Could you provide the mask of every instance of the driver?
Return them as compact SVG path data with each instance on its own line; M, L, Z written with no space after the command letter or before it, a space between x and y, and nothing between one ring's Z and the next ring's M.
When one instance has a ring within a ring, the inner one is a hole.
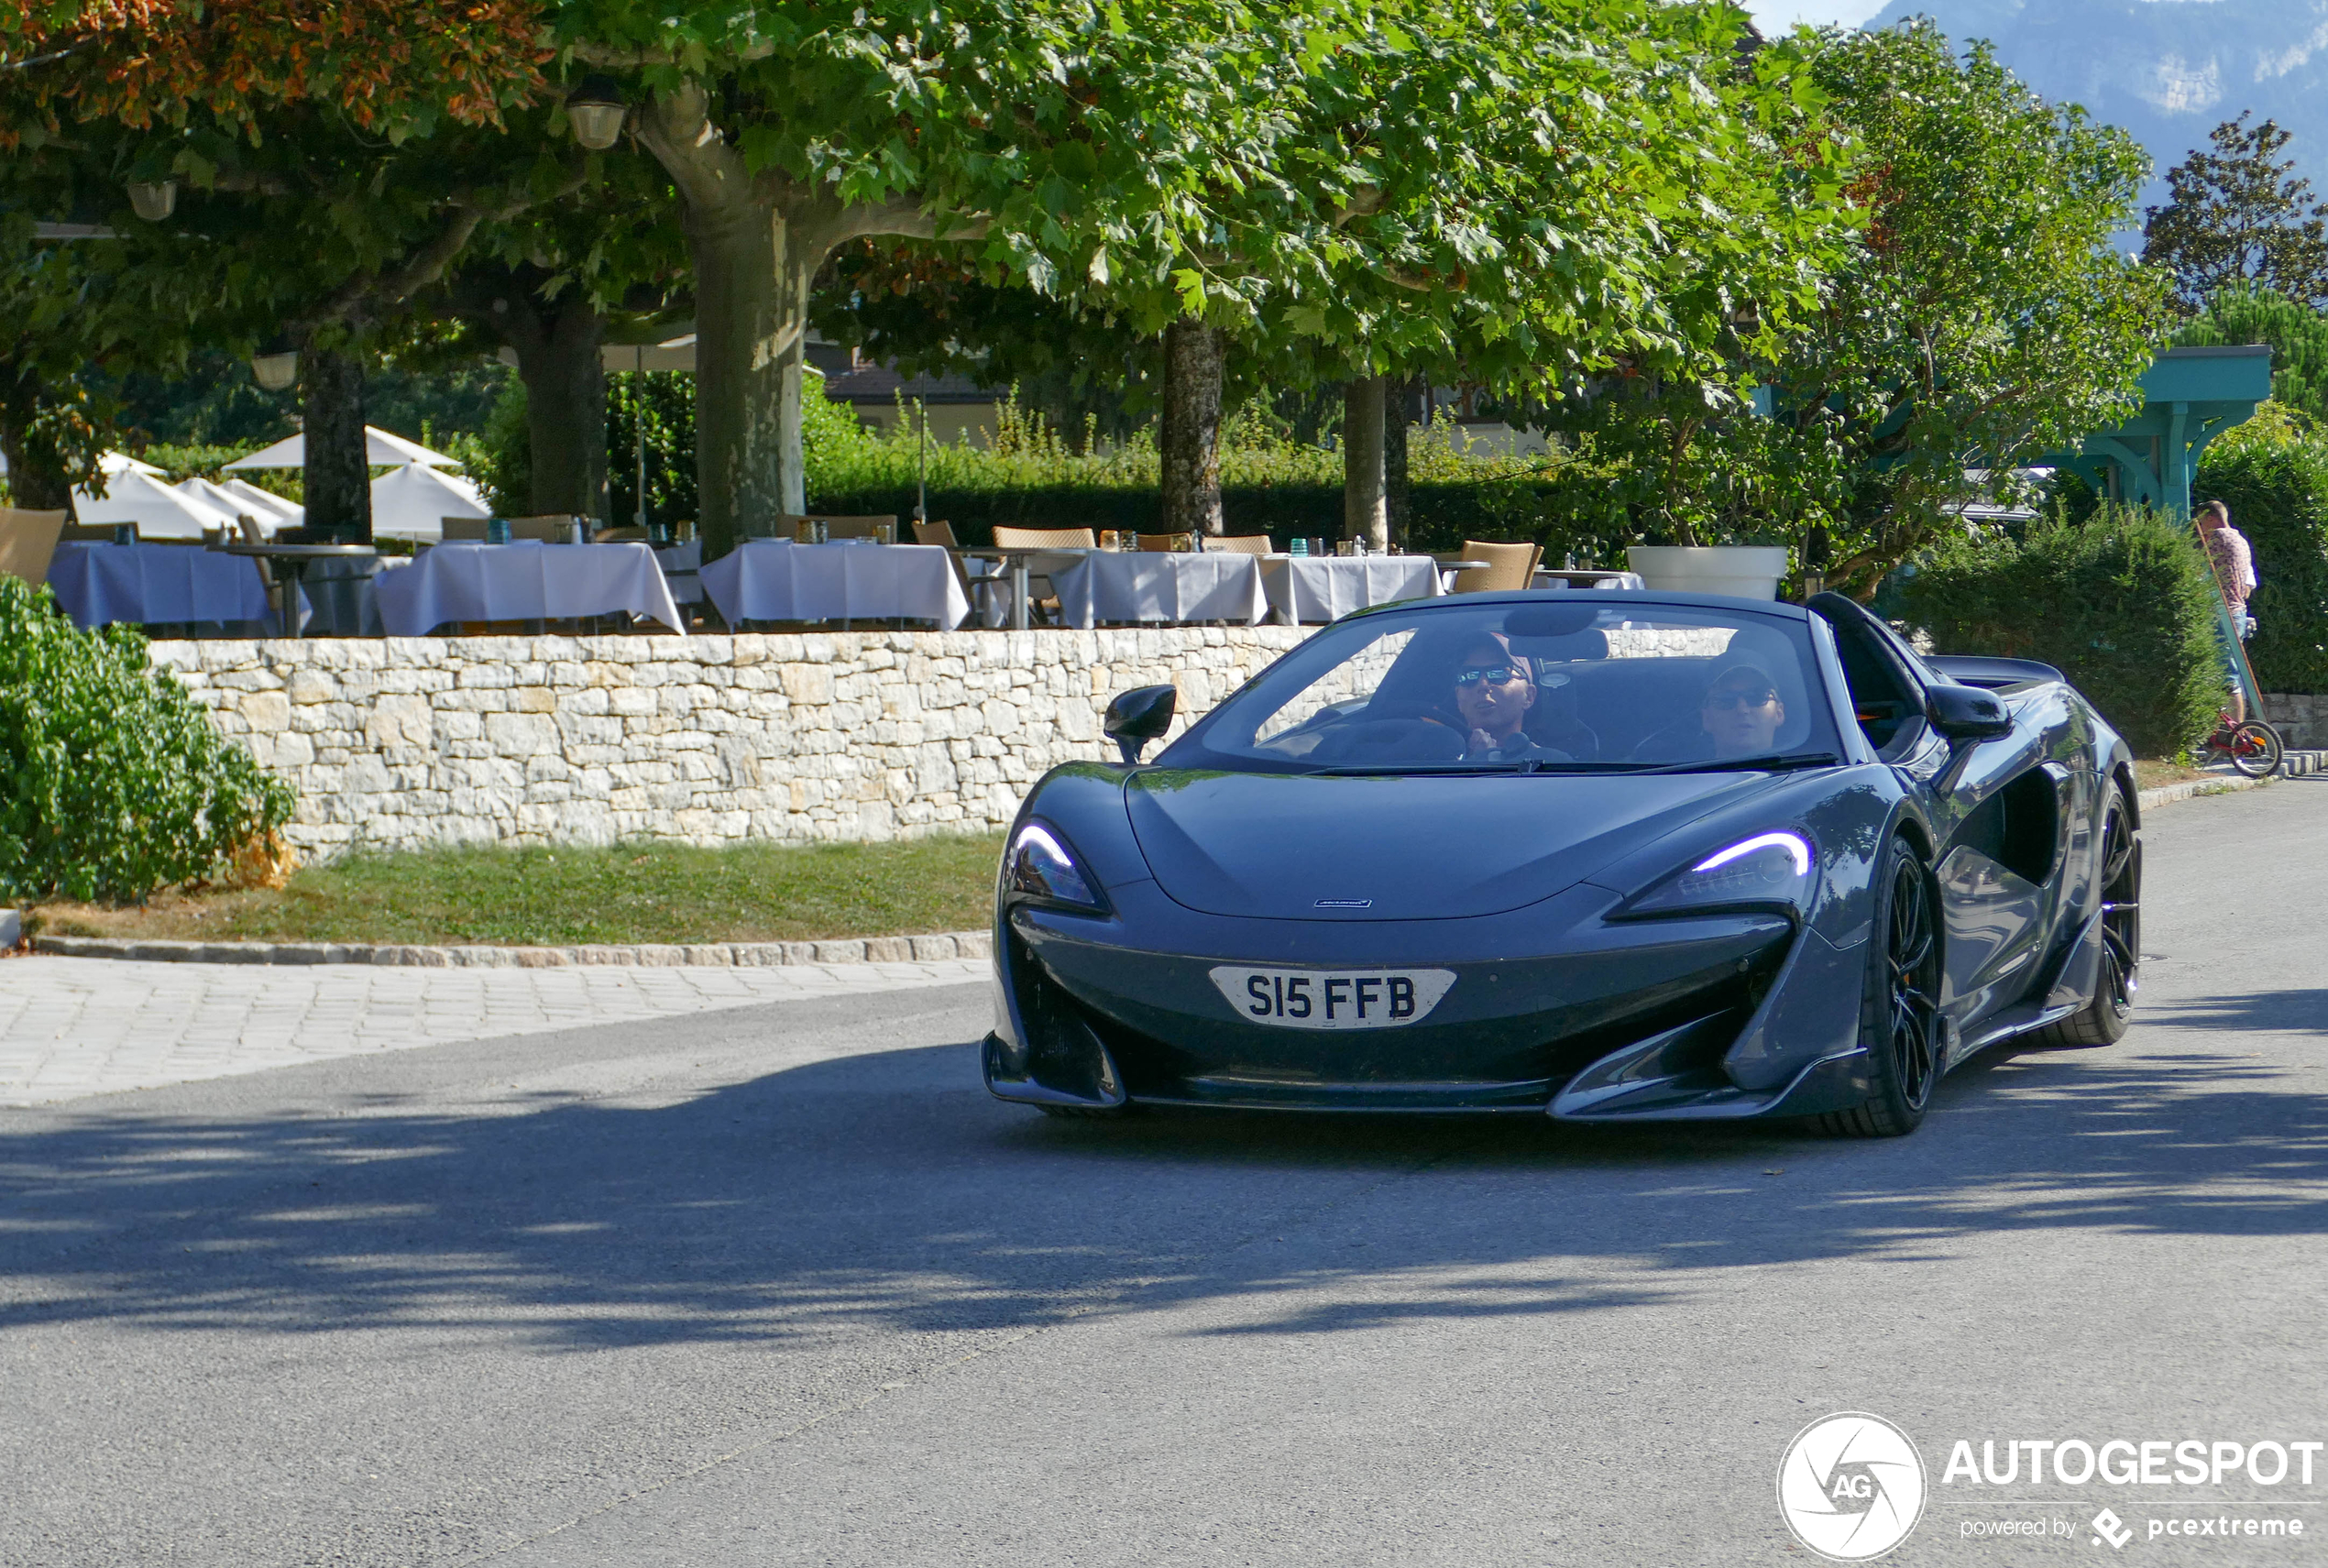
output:
M1523 722L1538 697L1532 660L1512 653L1501 633L1483 633L1466 650L1454 672L1454 702L1466 733L1465 761L1505 762L1535 759L1568 761L1566 754L1540 747L1523 731Z
M1700 709L1700 725L1710 740L1714 758L1723 760L1769 754L1786 716L1783 702L1770 676L1753 665L1741 663L1722 671L1708 686Z

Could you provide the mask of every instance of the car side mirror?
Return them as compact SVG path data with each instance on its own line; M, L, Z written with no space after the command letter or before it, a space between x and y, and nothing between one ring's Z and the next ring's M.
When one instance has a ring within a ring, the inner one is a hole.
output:
M2008 735L2014 724L2004 702L1993 691L1952 683L1927 687L1925 695L1927 718L1935 729L1951 740L1984 740Z
M1117 743L1126 765L1137 764L1147 743L1160 739L1169 729L1176 712L1177 689L1169 684L1137 688L1117 695L1107 707L1103 724L1104 733Z

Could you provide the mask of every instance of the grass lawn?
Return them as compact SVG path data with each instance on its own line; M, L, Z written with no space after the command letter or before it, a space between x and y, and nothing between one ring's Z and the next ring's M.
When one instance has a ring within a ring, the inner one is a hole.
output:
M644 841L609 848L464 848L359 855L296 872L283 890L167 893L140 910L53 903L37 910L47 934L161 938L370 943L533 945L796 940L983 929L990 923L1001 839L997 836L933 838L896 843L704 849Z

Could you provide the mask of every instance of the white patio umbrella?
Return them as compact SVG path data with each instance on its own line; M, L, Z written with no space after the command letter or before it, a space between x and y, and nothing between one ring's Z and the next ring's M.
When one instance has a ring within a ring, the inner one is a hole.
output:
M446 475L415 461L373 481L370 488L373 532L376 538L395 538L423 542L442 542L444 517L488 518L492 514L474 483L462 477Z
M459 460L433 451L396 434L367 425L367 463L373 466L391 466L413 463L456 467ZM305 467L303 434L296 434L225 466L225 470Z
M83 525L104 526L135 525L141 539L201 539L206 529L236 527L235 515L191 494L176 489L144 473L126 469L107 476L107 494L101 499L77 488L71 493L74 517Z
M235 498L247 508L267 508L294 525L304 522L304 510L302 505L237 478L231 478L219 483L217 489Z
M237 480L218 484L195 477L185 479L172 488L231 517L250 516L269 537L280 527L297 524L304 515L302 508Z

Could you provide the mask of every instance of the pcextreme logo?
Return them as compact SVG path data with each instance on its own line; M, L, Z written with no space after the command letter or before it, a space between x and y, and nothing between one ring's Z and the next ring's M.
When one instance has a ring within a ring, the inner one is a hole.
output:
M1883 1556L1908 1537L1923 1512L1927 1493L1926 1470L1916 1446L1900 1429L1877 1415L1843 1411L1813 1422L1795 1436L1781 1461L1777 1486L1780 1511L1795 1538L1812 1552L1833 1562L1859 1563Z

